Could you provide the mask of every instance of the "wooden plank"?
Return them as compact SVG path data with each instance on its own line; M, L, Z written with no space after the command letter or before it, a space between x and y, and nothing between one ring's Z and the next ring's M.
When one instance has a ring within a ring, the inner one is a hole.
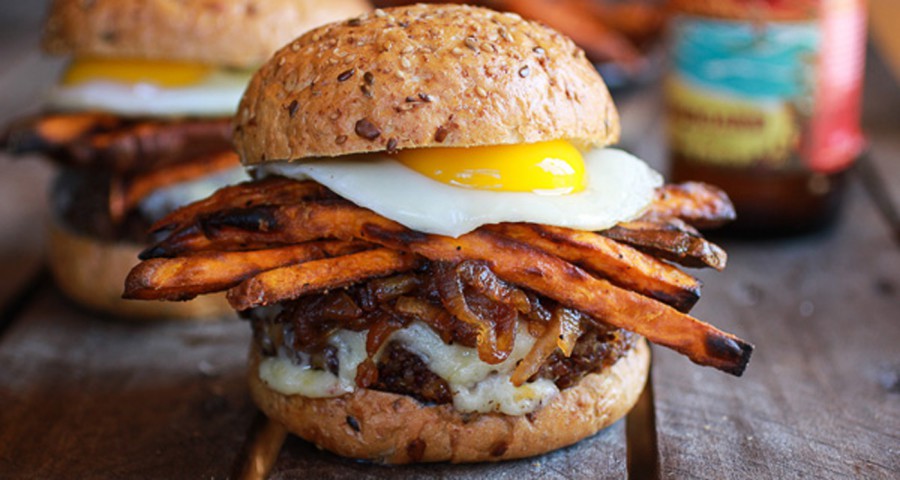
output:
M808 237L762 243L725 242L730 257L728 268L721 274L702 275L707 285L695 314L756 344L757 348L744 378L736 378L693 365L680 356L656 347L653 375L661 476L668 478L897 478L900 473L900 316L900 254L881 216L854 177L842 222L832 231Z
M348 460L317 449L311 444L294 437L289 437L270 475L270 480L285 480L299 478L319 478L365 480L389 477L397 480L442 479L477 479L481 480L524 479L572 480L583 479L621 479L626 477L625 427L622 420L595 435L573 446L540 457L497 463L455 465L451 464L428 464L397 466L386 466Z
M251 333L246 323L232 319L224 322L132 324L82 313L53 290L46 288L0 340L0 476L7 478L227 478L255 413L245 387L245 359Z

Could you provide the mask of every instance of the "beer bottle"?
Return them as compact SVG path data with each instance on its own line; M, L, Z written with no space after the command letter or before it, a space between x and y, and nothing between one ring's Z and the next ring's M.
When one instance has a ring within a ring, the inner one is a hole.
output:
M669 40L671 63L665 79L666 114L672 179L676 181L697 180L723 187L735 204L738 218L729 231L745 235L789 234L811 231L831 223L838 213L847 170L864 146L859 127L866 19L863 0L671 0L673 15Z

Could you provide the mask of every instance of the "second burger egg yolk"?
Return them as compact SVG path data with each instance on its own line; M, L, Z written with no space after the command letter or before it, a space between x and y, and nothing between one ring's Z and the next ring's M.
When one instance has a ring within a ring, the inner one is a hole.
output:
M433 179L451 185L468 188L514 192L530 192L542 194L567 194L584 190L585 179L583 158L578 149L564 139L531 144L501 145L474 147L444 147L409 149L398 152L397 159L409 168Z
M69 86L94 81L107 81L132 84L141 83L147 83L166 88L184 87L200 83L211 71L211 67L197 64L159 61L110 59L90 59L84 58L74 60L67 69L62 78L62 84Z

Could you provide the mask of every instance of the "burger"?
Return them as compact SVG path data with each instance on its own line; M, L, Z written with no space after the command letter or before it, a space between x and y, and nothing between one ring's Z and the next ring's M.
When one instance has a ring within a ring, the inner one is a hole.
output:
M232 147L230 119L254 70L285 42L315 26L369 10L364 0L341 0L326 2L311 0L177 2L126 0L55 0L49 8L43 44L46 52L73 58L48 94L44 113L15 122L0 139L0 145L17 154L44 153L62 168L52 191L54 209L49 238L49 266L59 286L69 296L83 305L127 318L213 316L231 311L222 297L211 297L184 304L151 304L121 300L121 284L139 251L151 243L146 233L151 223L176 207L206 196L217 188L247 178Z
M741 375L753 346L686 314L699 296L699 282L676 265L724 267L725 253L696 231L732 219L733 207L719 189L703 184L663 185L660 176L635 157L610 147L620 134L617 113L602 79L572 41L548 28L513 15L476 7L420 5L382 10L312 30L281 49L254 76L235 116L235 144L255 180L223 189L160 220L152 228L164 237L144 252L125 283L126 298L180 300L221 291L254 329L248 372L251 396L265 414L302 438L340 455L383 463L496 461L536 455L575 443L620 419L635 403L648 377L649 351L646 340L677 350L697 363Z

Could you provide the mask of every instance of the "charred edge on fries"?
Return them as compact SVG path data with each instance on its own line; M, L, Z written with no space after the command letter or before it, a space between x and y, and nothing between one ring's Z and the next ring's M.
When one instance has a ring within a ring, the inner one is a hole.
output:
M523 287L585 314L590 321L626 329L688 356L692 361L740 376L748 361L753 345L684 314L698 295L699 283L671 266L614 239L593 233L525 224L487 226L455 239L414 231L372 212L317 190L310 182L285 183L278 179L229 187L212 198L191 205L160 222L169 232L169 236L141 254L155 268L166 268L167 262L182 262L186 271L210 261L196 252L235 252L265 250L327 239L365 242L385 247L326 258L302 260L298 264L273 266L264 273L248 268L226 280L218 279L219 285L229 284L228 299L240 311L419 267L422 261L458 263L469 261L484 262L497 277L510 284ZM700 184L663 187L644 219L696 219L705 226L723 221L719 216L734 215L726 199L716 188ZM130 274L126 295L144 298L177 298L180 284L188 291L197 291L197 281L175 278L169 284L153 277L145 262ZM269 204L254 190L258 188L287 193L278 199L286 204ZM672 248L674 257L680 257L677 243L661 243L660 249ZM296 195L300 203L287 203ZM247 200L249 207L237 206Z

